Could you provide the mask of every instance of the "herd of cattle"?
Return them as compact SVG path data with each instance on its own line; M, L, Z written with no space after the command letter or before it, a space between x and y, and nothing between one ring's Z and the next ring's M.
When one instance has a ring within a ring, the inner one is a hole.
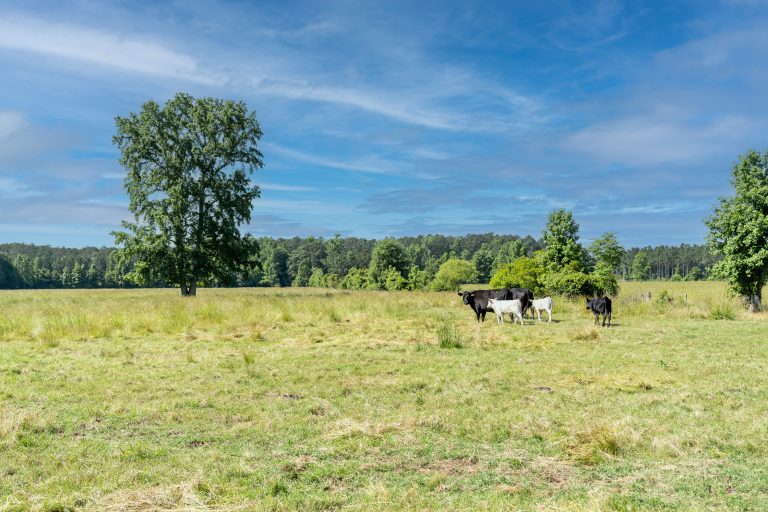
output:
M528 309L535 311L539 321L541 321L541 311L546 311L548 315L548 320L551 324L552 316L553 301L551 297L540 299L535 299L533 294L528 288L507 288L503 289L457 292L463 299L464 304L468 305L475 311L477 321L484 321L486 312L491 311L496 314L498 323L503 323L504 314L509 314L514 324L518 319L523 325L523 317ZM593 313L595 320L595 325L599 323L600 316L602 316L602 326L606 326L606 319L610 328L612 311L611 299L607 297L598 297L586 301L586 309Z

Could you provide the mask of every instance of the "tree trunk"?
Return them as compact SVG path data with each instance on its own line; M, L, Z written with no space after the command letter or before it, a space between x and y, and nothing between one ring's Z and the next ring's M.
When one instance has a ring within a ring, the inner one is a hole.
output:
M181 296L187 296L189 295L189 291L187 287L186 283L182 282L180 285L181 292Z
M196 296L196 280L194 277L190 284L189 291L189 295L192 296Z

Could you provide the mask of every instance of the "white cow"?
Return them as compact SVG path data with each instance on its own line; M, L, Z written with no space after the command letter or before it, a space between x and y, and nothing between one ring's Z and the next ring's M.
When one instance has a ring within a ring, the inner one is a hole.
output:
M536 299L531 302L531 306L536 312L539 323L541 320L541 316L540 311L545 310L547 313L549 318L548 323L551 323L552 316L553 300L551 297L546 297L541 299Z
M497 317L497 323L503 323L503 317L505 313L509 313L515 324L518 318L523 326L522 305L520 299L508 300L488 299L488 306L493 309Z

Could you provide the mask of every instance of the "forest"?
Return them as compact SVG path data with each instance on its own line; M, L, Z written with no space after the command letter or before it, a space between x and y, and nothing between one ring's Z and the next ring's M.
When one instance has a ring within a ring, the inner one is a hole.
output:
M435 275L440 265L452 257L473 262L480 282L487 282L501 266L523 256L529 256L543 248L543 242L532 237L486 233L461 236L425 235L378 240L336 235L331 238L258 238L258 254L251 255L252 269L234 276L228 283L216 282L204 283L209 286L243 286L266 287L306 286L355 287L353 281L363 271L369 269L375 246L388 243L403 252L396 259L398 269L406 280L410 276L426 285ZM0 244L0 289L99 288L137 287L130 277L135 262L125 258L120 251L106 247L66 248L17 243ZM683 245L677 246L634 247L626 250L618 274L621 279L632 279L632 265L639 252L647 256L647 278L658 280L678 279L695 280L708 279L711 268L720 258L711 254L706 245ZM158 278L141 284L147 287L160 287L168 285Z

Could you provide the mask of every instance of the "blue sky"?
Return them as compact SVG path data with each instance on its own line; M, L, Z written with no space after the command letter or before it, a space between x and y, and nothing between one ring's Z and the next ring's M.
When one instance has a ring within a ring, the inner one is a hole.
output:
M738 155L750 148L768 150L768 0L655 2L631 1L374 2L104 1L3 1L0 5L0 242L18 241L67 246L112 245L110 232L130 217L113 139L115 116L138 111L145 100L165 101L178 92L242 100L256 111L264 132L261 147L267 164L253 178L263 189L246 232L280 237L350 235L374 238L429 233L458 234L488 232L540 236L549 211L562 207L573 210L585 241L612 230L624 245L702 243L707 233L703 221L721 195L730 193L730 170Z

